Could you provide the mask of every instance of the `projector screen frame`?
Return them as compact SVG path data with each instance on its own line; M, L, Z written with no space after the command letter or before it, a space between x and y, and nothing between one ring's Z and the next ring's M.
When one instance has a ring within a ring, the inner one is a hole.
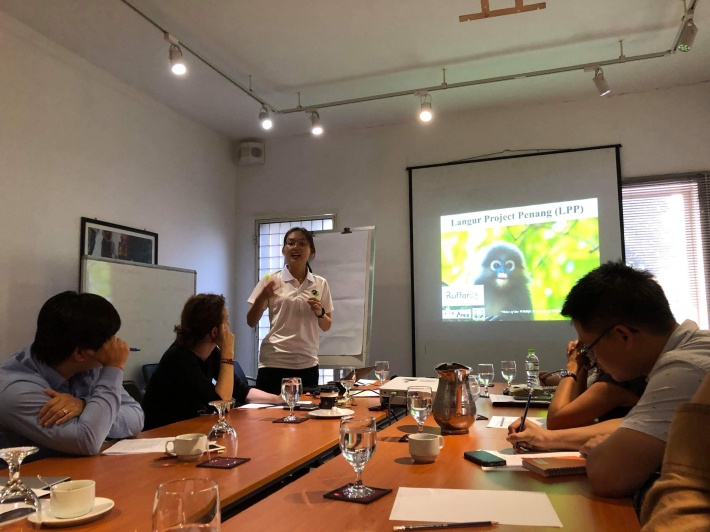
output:
M505 155L485 156L460 160L407 167L408 177L410 245L410 281L411 315L412 367L412 374L417 376L417 330L415 275L414 194L414 171L418 170L458 165L474 164L494 161L535 157L598 150L614 149L614 161L616 168L616 187L620 236L620 260L625 260L623 221L622 194L621 186L622 180L620 158L621 143L605 145L564 149L555 149ZM518 374L522 375L522 367Z

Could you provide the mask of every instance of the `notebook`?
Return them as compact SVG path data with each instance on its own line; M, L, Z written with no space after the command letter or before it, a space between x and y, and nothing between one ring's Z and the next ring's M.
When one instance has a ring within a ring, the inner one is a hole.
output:
M525 407L527 400L527 396L518 398L507 395L499 394L494 394L490 393L490 399L493 406L502 406ZM534 395L529 406L536 407L549 407L551 401L550 400L549 396L544 396L537 398Z
M21 476L21 480L24 485L31 489L48 489L52 486L59 483L70 480L70 476L42 476L41 480L36 476Z
M548 457L546 458L522 458L522 464L524 468L540 475L547 477L575 475L581 475L586 474L586 459L581 457Z

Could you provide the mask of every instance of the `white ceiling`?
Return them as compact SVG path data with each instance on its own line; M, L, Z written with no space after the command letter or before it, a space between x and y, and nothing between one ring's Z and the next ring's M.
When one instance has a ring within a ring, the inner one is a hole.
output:
M448 84L616 59L622 38L626 57L669 50L676 36L684 9L682 0L548 0L546 9L461 23L457 17L481 11L480 0L350 0L126 0L241 85L248 86L251 74L253 91L277 109L295 108L300 91L302 106L439 85L444 67ZM145 92L193 120L236 139L306 134L310 125L304 112L276 116L274 130L263 132L257 120L260 105L185 50L188 74L180 79L169 73L168 46L159 30L121 0L0 0L1 10L139 90ZM435 92L431 93L436 116L462 111L535 102L579 100L598 97L589 72L578 71ZM710 81L710 0L700 0L694 17L699 30L692 52L603 67L614 96ZM323 109L319 112L327 130L416 122L419 100L413 94L396 98ZM491 9L512 7L516 0L490 0Z

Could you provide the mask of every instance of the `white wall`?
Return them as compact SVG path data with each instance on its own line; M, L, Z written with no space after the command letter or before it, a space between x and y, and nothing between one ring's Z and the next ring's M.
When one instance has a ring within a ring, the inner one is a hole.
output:
M440 116L426 127L418 123L325 134L320 140L305 136L267 141L267 165L233 169L229 140L180 116L0 12L0 225L0 359L32 340L37 311L44 300L56 291L78 288L80 216L87 216L160 233L160 264L198 270L198 291L222 292L228 296L238 339L237 354L248 372L253 372L254 332L245 325L246 299L254 286L254 218L336 212L339 227L377 225L376 277L372 351L373 357L391 359L394 373L405 374L411 371L411 329L407 166L441 162L506 150L580 147L621 142L624 177L710 169L710 83L641 94L531 107L518 107Z
M159 233L159 264L197 270L197 290L225 293L230 301L234 292L234 217L236 185L230 140L184 118L158 102L133 89L13 19L0 12L0 192L0 360L32 341L37 313L42 303L50 296L62 290L78 289L79 269L80 217L85 216Z
M326 131L320 140L305 136L267 141L265 166L239 169L238 224L245 229L238 234L237 270L243 272L237 286L239 312L243 317L247 307L245 302L254 284L253 219L263 217L337 212L338 227L376 225L377 231L372 351L373 359L390 359L393 373L403 375L411 372L411 324L407 166L437 163L510 150L571 148L621 143L622 176L627 177L710 169L710 82L694 86L559 104L489 110L449 116L437 116L430 125L412 124L335 133ZM253 336L241 319L237 332L240 353L254 349ZM563 352L557 360L542 360L543 370L562 366Z

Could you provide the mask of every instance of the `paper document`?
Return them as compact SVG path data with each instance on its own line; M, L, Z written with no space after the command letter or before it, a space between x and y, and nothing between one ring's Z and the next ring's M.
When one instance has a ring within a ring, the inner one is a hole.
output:
M259 403L249 403L238 407L239 410L256 409L281 408L282 408L282 405L265 404Z
M132 439L125 439L117 442L112 446L102 452L104 455L127 454L161 453L165 453L165 446L167 442L174 439L173 436L168 438L154 438Z
M506 460L506 466L492 467L487 467L483 466L481 469L488 472L495 471L528 471L522 465L522 458L566 457L581 457L578 451L547 452L535 453L522 453L516 454L511 445L511 448L500 451L488 450L486 451L498 457Z
M493 416L489 422L486 428L503 428L507 429L509 425L521 417L519 416ZM532 422L546 429L546 418L538 417L527 417L525 422Z
M562 524L545 493L516 491L492 490L437 489L400 487L398 491L390 516L390 520L407 521L448 522L497 521L501 524L508 525L562 527Z

